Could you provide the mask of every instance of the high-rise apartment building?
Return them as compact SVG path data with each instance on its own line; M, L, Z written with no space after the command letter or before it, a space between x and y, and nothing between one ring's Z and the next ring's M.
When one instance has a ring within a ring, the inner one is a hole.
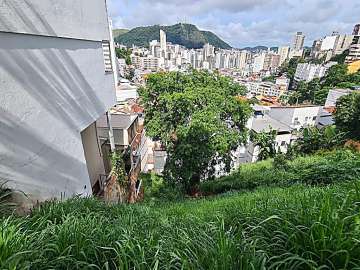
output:
M303 49L305 38L305 34L304 36L302 32L297 32L295 36L294 37L292 48L293 49L297 51L299 51Z
M254 57L253 70L254 73L257 73L263 70L264 68L266 57L266 52L261 52L263 53L260 53Z
M167 42L166 33L162 30L160 30L160 46L163 58L167 58Z
M101 147L98 140L96 130L96 120L103 116L116 102L112 43L105 0L80 1L66 0L57 1L55 6L54 1L42 0L13 0L0 2L0 72L1 76L0 93L0 178L7 181L10 188L24 192L28 198L25 207L37 201L66 198L79 194L84 195L91 195L93 186L100 180L104 170Z
M278 53L280 56L279 65L281 65L288 59L289 55L290 48L287 46L283 47L279 47L278 52Z
M247 51L241 51L240 53L239 60L239 64L238 68L241 69L245 69L247 63L249 58L250 58L250 53Z
M336 55L343 53L345 50L349 49L353 41L354 37L353 35L339 35L337 41L335 45L334 52L335 56Z
M346 63L352 63L356 61L360 60L360 24L358 24L354 26L353 35L354 35L352 43L349 49L349 53L346 59Z
M205 60L208 60L209 57L213 57L215 52L215 47L207 43L207 44L204 45L203 50L203 56Z

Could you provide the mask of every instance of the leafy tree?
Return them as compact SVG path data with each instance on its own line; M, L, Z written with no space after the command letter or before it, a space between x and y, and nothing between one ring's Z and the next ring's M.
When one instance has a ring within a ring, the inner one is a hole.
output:
M297 66L299 63L303 63L305 59L301 58L293 58L286 62L281 66L280 70L280 74L286 74L287 76L290 80L291 81L290 84L291 85L294 79L295 74Z
M121 48L117 48L115 49L117 58L121 58L126 60L125 61L127 65L131 65L131 60L130 56L131 54L131 50L129 49Z
M270 76L266 77L265 77L261 80L264 82L270 82L275 83L276 79L277 78L273 75Z
M342 131L347 133L349 138L360 140L360 92L354 92L350 94L340 97L336 104L335 121L336 127Z
M338 63L339 64L344 64L345 62L345 60L349 53L349 50L345 50L342 54L338 55L336 55L330 59L332 60L330 61L334 61Z
M252 111L247 101L242 100L239 96L246 93L245 88L233 82L228 78L202 71L193 70L186 74L174 72L153 74L148 77L146 87L139 90L145 110L145 124L148 136L160 141L166 149L168 155L164 174L167 181L180 184L188 193L203 180L213 177L215 173L214 169L215 165L222 166L225 171L230 171L231 160L231 152L237 148L239 144L246 142L247 134L246 123Z
M360 70L356 72L356 73L348 75L349 77L349 82L353 83L354 85L352 86L359 86L360 82Z
M301 154L310 154L314 153L319 150L332 149L343 144L345 135L343 132L337 130L335 126L329 126L323 129L319 129L315 127L311 127L303 129L302 132L301 138L297 141L295 145L295 149Z
M324 87L314 92L314 101L313 103L317 105L325 105L326 100L330 89L329 87Z
M317 92L321 91L321 86L320 79L316 78L314 80L310 81L307 85L307 89L305 97L305 100L315 103L315 96Z
M324 63L326 59L326 55L318 59L312 59L308 62L310 63L315 64L322 64Z
M346 65L339 64L333 66L328 70L327 74L324 79L323 84L323 86L335 87L339 84L347 81L349 77L348 76L348 70Z
M251 133L251 141L252 141L254 145L259 147L259 151L258 158L259 161L264 160L275 157L276 153L275 140L277 134L277 130L270 129L270 131L266 132L264 131L259 133L255 133L255 132Z
M310 95L308 89L308 84L306 82L302 81L298 82L298 83L296 91L300 94L299 98L298 103L302 103L307 100L309 100Z

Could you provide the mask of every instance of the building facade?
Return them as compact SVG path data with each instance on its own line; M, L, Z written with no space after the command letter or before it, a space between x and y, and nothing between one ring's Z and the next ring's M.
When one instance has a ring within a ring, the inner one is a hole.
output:
M326 75L327 67L321 65L306 63L300 63L302 64L298 64L295 74L295 80L298 81L304 81L309 82L314 79L317 78L321 78Z
M114 69L112 61L111 38L106 4L105 0L81 1L64 0L56 2L44 0L13 0L2 2L0 10L0 72L1 76L0 91L1 95L0 108L0 178L6 180L10 188L24 192L29 198L28 204L55 198L68 198L78 194L85 195L92 195L92 185L97 181L104 169L101 163L101 154L96 133L96 120L105 114L116 102L115 94Z
M297 32L294 37L292 48L293 49L296 51L299 51L303 49L305 38L305 34L304 36L302 32Z

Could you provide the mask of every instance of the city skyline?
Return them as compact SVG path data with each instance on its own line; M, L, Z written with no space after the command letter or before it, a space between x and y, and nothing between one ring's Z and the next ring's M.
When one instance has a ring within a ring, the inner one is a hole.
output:
M169 25L181 22L191 23L197 26L202 30L210 30L232 46L238 48L261 45L266 46L282 46L291 44L294 32L302 31L306 37L305 45L310 47L313 40L328 35L333 31L337 31L341 33L351 33L354 24L358 23L359 18L355 15L360 13L360 3L354 0L336 1L328 1L318 0L314 1L306 0L295 3L285 0L265 1L261 0L251 1L246 0L240 1L229 0L225 1L209 0L181 1L175 0L171 1L157 0L153 1L145 0L108 0L109 10L115 27L129 29L139 26L145 26L158 24L163 25Z

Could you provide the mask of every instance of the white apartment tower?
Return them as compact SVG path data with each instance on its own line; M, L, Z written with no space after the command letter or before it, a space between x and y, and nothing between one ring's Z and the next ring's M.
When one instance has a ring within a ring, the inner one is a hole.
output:
M167 58L167 42L166 33L162 30L160 30L160 43L161 51L163 55L163 57Z
M296 50L294 51L299 51L303 49L305 38L305 37L302 32L297 32L294 37L292 49Z
M245 69L247 63L249 58L250 58L250 53L247 51L241 51L240 54L239 65L239 69Z
M290 48L287 46L283 47L279 47L278 52L278 53L280 56L279 64L281 65L287 60L289 56Z
M80 1L66 0L57 1L39 0L13 0L1 1L0 16L0 96L0 178L7 182L9 188L24 192L30 198L23 203L25 208L37 201L66 198L79 194L84 195L91 195L93 186L104 172L102 154L96 132L96 120L101 117L116 103L112 43L105 0Z

